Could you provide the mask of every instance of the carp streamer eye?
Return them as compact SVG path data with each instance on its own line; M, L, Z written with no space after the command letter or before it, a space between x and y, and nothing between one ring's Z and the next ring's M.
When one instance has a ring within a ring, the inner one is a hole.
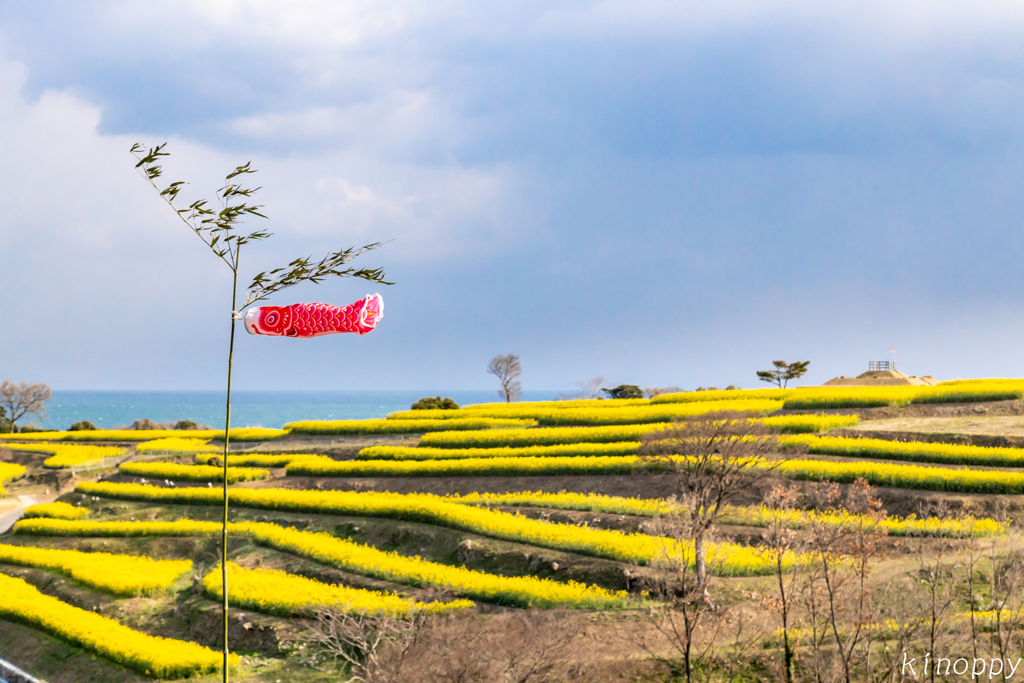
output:
M265 319L265 323L270 326L274 326L280 321L280 315L277 311L273 311L268 313Z

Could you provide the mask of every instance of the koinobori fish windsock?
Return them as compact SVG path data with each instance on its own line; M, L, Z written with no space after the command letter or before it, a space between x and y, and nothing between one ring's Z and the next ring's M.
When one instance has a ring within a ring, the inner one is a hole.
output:
M366 334L375 328L383 316L383 300L379 294L373 294L347 306L334 306L323 303L300 303L287 306L274 306L254 307L248 310L244 319L245 328L250 334L307 338L342 333Z

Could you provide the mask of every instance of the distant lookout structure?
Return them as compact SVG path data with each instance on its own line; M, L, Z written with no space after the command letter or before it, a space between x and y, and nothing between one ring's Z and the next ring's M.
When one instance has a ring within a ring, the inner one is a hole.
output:
M821 386L934 386L937 382L930 376L909 376L897 370L897 363L893 361L869 361L868 371L856 377L837 377L826 382Z

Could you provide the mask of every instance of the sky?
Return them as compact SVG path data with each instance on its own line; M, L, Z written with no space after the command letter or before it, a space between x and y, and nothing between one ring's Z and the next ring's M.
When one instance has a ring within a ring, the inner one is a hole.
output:
M567 390L594 377L646 387L757 386L756 373L777 360L811 360L806 385L864 372L870 360L897 360L902 372L939 378L1024 376L1024 42L1024 6L1017 2L871 1L849 5L792 0L546 2L173 0L156 3L111 0L0 2L0 378L70 389L216 389L224 385L230 318L231 275L136 172L129 148L168 142L165 179L189 181L181 200L211 199L228 171L250 160L266 218L245 224L275 234L242 252L241 279L301 257L392 239L354 264L385 268L391 287L346 278L295 287L269 302L323 301L343 305L379 290L386 303L384 320L373 333L298 340L240 336L235 349L235 386L246 389L492 389L497 383L485 368L495 354L519 354L524 389Z

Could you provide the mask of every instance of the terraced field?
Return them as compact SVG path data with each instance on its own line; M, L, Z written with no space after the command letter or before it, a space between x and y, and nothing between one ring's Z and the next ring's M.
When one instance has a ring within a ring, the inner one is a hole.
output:
M802 582L819 560L812 539L871 532L887 556L882 572L903 572L918 556L946 546L992 548L1017 536L1011 522L1024 486L1024 458L1016 448L829 436L829 431L871 427L859 411L883 405L896 409L1021 398L1024 381L991 381L899 390L851 388L674 394L646 400L483 405L450 411L407 411L382 420L296 423L282 429L238 432L239 446L228 458L230 497L228 595L236 611L231 630L234 680L318 681L310 618L326 608L342 614L447 623L488 623L497 614L574 613L598 640L678 605L658 590L680 568L693 567L694 541L670 530L684 528L686 506L670 461L647 458L642 446L673 421L729 409L777 438L777 456L749 461L758 485L745 488L720 511L704 553L725 609L766 619L772 615L743 595L771 592L773 577ZM21 653L0 650L0 656L51 680L219 680L219 601L223 595L219 558L222 467L216 439L223 433L138 435L107 432L81 436L61 432L0 448L0 478L10 496L52 493L60 499L32 507L0 540L0 642L15 637L28 644ZM840 495L868 481L891 514L845 509L821 482L837 482ZM634 673L664 680L661 655L612 648L608 655ZM783 527L800 539L778 550L768 542ZM778 508L774 491L786 486L798 504ZM770 629L760 649L776 657L778 643ZM307 453L289 447L299 439L312 446ZM393 434L409 434L413 440L396 445ZM97 470L78 471L98 460Z

